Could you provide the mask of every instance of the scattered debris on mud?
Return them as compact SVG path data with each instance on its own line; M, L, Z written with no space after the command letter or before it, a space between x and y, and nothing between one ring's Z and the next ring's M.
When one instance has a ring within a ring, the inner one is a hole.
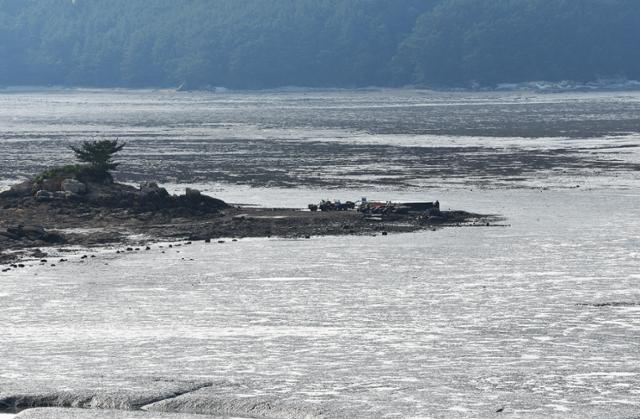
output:
M580 303L575 305L585 307L601 308L614 307L612 308L621 307L636 307L640 306L640 302L613 301L613 302L590 303Z

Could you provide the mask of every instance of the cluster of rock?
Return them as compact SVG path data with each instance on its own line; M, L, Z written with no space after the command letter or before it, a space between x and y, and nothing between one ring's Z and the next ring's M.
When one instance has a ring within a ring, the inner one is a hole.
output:
M66 179L46 179L39 182L25 181L12 186L9 190L2 193L0 197L14 198L35 197L36 201L43 202L50 201L56 199L73 199L79 197L87 192L87 185L73 178Z
M32 199L39 203L74 202L86 204L97 207L126 209L144 212L171 209L186 209L192 211L204 213L216 212L228 207L225 202L202 194L197 190L187 188L185 195L172 195L165 189L152 182L142 183L139 188L124 184L91 182L85 183L73 178L66 179L47 179L36 182L27 181L14 185L11 189L0 194L0 198L7 198Z
M87 192L87 188L85 184L75 179L66 179L62 181L61 180L59 189L55 183L51 183L52 186L44 186L43 189L39 189L35 194L36 201L42 202L49 201L53 199L76 199ZM47 180L43 183L46 185Z
M170 195L166 189L159 186L154 182L142 183L139 188L117 184L105 186L92 187L90 193L86 195L88 201L103 207L124 208L141 211L152 211L176 209L185 209L197 212L206 213L217 212L229 206L224 201L201 194L198 190L187 188L185 195Z

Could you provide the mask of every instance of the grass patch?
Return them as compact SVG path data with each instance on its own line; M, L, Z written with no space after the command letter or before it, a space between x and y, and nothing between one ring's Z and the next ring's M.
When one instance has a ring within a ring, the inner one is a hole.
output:
M41 173L34 178L34 183L39 184L46 180L51 179L67 179L72 178L77 179L88 167L84 165L69 165L61 166L50 168Z

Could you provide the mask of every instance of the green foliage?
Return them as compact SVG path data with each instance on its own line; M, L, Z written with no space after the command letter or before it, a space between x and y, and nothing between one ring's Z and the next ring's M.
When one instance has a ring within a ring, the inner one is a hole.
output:
M112 161L114 154L122 150L126 145L126 143L120 143L118 139L114 140L84 141L79 147L73 146L69 146L79 161L86 163L92 168L99 172L108 172L116 169L119 164Z
M0 85L54 85L148 87L196 87L266 88L293 85L315 87L344 87L404 85L461 86L537 80L556 81L566 79L585 81L607 77L640 79L640 55L634 53L640 34L640 1L634 0L180 0L0 0Z
M108 172L90 165L85 165L78 164L74 165L69 165L54 167L48 169L41 173L33 179L34 191L41 189L42 183L47 180L51 180L60 183L66 179L75 179L84 182L104 182L109 183L113 181L112 175Z
M70 146L77 159L84 164L77 164L55 167L48 169L41 173L33 179L34 186L34 190L39 190L44 181L53 181L59 183L66 179L75 179L84 182L113 182L112 176L109 172L116 169L118 165L113 159L114 154L122 150L127 145L116 140L100 140L98 141L85 141L79 146Z
M61 179L78 178L88 167L84 165L66 165L64 166L54 167L46 170L34 178L33 182L36 184L41 184L44 180L51 179Z

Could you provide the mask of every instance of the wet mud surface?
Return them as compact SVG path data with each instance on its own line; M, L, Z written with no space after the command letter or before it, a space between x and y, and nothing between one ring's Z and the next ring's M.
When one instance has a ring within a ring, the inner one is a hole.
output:
M640 163L640 94L632 93L539 95L525 93L324 92L223 94L104 91L0 94L0 182L6 187L51 165L70 162L66 146L89 138L118 137L128 142L117 179L122 182L158 181L232 196L234 202L303 208L317 199L370 196L446 202L446 206L481 214L503 214L509 228L435 228L395 220L366 222L349 213L318 214L256 207L232 208L220 214L149 213L25 205L22 212L10 205L0 210L3 228L22 222L45 226L80 247L64 245L30 247L24 266L0 274L0 360L0 410L31 418L186 417L368 418L440 417L631 418L640 415L638 349L640 338L638 167ZM155 237L167 239L146 247Z
M66 406L127 407L177 414L278 418L465 417L637 417L637 391L640 373L637 361L638 311L634 303L639 302L636 208L631 200L612 192L573 190L564 202L563 192L501 191L490 196L479 192L461 194L460 206L486 209L496 202L519 198L501 209L513 224L510 228L453 228L384 236L313 237L309 239L256 239L168 246L116 254L116 248L76 249L54 268L30 261L25 268L2 274L0 321L4 345L0 345L2 400ZM607 220L618 227L610 230L596 220L610 206L616 209ZM525 210L516 202L531 202ZM581 216L586 205L594 210ZM598 240L605 231L610 240Z
M444 188L448 185L510 188L555 186L560 178L613 177L640 171L640 148L636 137L640 129L640 97L636 92L611 94L443 93L421 91L191 94L164 92L100 92L88 94L72 92L0 96L0 152L4 157L0 178L13 179L29 177L52 165L70 162L71 156L66 147L84 139L100 137L119 138L127 142L117 180L124 182L157 181L163 183L203 184L220 183L275 187L355 187Z
M406 188L432 187L439 188L449 184L480 186L494 186L527 187L529 182L541 173L557 176L583 176L592 172L615 174L622 172L640 172L640 162L629 161L604 153L593 147L566 147L562 145L547 149L530 149L522 147L478 146L397 146L390 144L355 144L319 141L227 139L213 141L206 139L181 140L156 138L150 139L124 139L131 142L122 157L123 164L116 176L121 181L138 183L149 180L186 184L197 183L229 183L261 187L316 187L345 188L383 186ZM17 167L5 167L4 176L28 177L52 165L70 162L59 157L69 153L57 142L45 140L32 142L30 146L38 149L38 162L27 162L22 152L9 145L2 151L8 160L16 163ZM623 153L640 153L640 144L613 144L599 147Z

